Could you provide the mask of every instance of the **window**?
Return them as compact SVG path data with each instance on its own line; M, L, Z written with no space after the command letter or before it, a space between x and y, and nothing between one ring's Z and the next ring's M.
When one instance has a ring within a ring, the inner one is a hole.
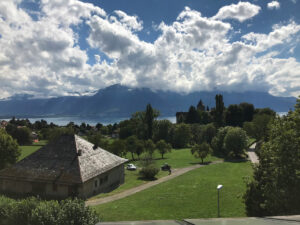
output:
M98 186L98 179L96 179L94 183L95 188L99 187Z

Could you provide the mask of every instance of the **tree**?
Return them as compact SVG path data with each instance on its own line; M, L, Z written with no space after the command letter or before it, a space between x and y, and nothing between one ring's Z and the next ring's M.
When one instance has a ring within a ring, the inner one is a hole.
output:
M201 158L202 162L203 165L203 161L211 151L210 145L205 142L202 142L204 143L194 145L191 149L192 156L193 154L195 158Z
M300 129L299 125L300 117L300 113L298 113L296 107L295 112L290 113L286 118L277 118L271 122L269 133L269 140L265 142L260 150L259 159L260 163L254 167L254 179L247 183L247 190L244 196L248 216L261 216L299 214L300 212L300 177L299 173L300 169Z
M245 131L238 127L233 127L229 129L224 139L224 147L226 151L228 156L231 157L237 158L242 157L242 155L247 147L247 136Z
M117 139L119 140L116 140L109 145L109 148L110 152L111 152L116 155L121 156L125 155L126 153L125 148L126 150L126 148L125 144L123 140Z
M16 141L8 134L7 134L5 130L1 129L0 130L0 169L2 169L11 164L13 164L17 161L19 156L20 156L20 150Z
M275 118L273 116L266 114L256 114L254 117L252 122L245 122L243 126L243 128L247 133L250 136L254 138L258 141L260 140L264 140L267 136L268 132L268 127L269 123Z
M19 145L31 144L32 143L31 134L31 130L29 128L25 127L17 127L17 126L12 124L8 124L8 126L6 128L7 133L11 135L14 139L16 139Z
M96 132L95 134L88 136L88 141L94 144L94 148L100 147L104 149L108 149L109 147L108 140L107 140L102 136L100 132Z
M149 154L152 159L152 157L156 147L152 140L150 139L149 139L145 141L145 145L144 145L145 147L145 149Z
M147 126L147 138L150 139L152 138L153 132L153 124L154 118L155 118L153 109L151 105L152 104L148 104L146 107L145 117L145 121Z
M172 123L168 120L157 120L154 122L153 139L153 140L157 142L158 141L162 139L169 143L170 139L170 131L172 127Z
M140 158L140 156L145 150L144 142L141 140L137 140L135 149L135 153L139 156L137 157Z
M167 143L163 140L159 140L161 141L158 141L156 145L162 157L162 159L164 158L164 154L168 153L166 152L171 152L172 148L170 144Z
M136 136L134 135L131 136L126 139L126 148L127 152L130 152L132 156L132 160L136 160L134 159L134 155L136 152L136 147L138 140Z
M186 124L182 123L184 124L179 124L175 126L172 137L172 144L174 148L181 148L186 147L190 140L191 136L190 128L188 124Z
M216 135L212 140L211 146L212 146L214 153L214 154L224 156L226 156L226 150L224 146L224 140L227 133L229 129L233 128L232 127L226 126L227 127L222 127L218 129L218 131Z
M219 94L215 96L216 108L215 106L214 116L214 120L217 126L219 127L223 126L224 123L223 114L225 107L224 108L223 96L220 94Z
M242 126L243 122L243 111L240 105L234 104L230 105L229 105L225 113L225 121L227 126Z

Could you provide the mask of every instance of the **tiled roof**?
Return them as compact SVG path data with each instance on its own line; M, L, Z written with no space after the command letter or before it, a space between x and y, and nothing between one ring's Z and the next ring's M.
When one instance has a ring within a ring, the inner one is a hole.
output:
M1 171L0 172L0 178L7 178L35 181L49 181L59 183L67 183L71 184L82 183L121 164L125 163L127 160L117 156L109 152L98 147L99 148L94 149L93 144L76 135L63 135L55 141L43 147L29 156L12 166Z

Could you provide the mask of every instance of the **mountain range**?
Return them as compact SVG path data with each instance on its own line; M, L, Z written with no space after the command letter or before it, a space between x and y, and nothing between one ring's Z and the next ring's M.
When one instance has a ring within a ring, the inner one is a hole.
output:
M32 96L20 95L14 96L8 99L0 100L0 114L1 118L14 116L19 117L39 117L62 116L86 116L109 117L129 117L133 112L144 110L149 102L155 108L159 110L162 116L175 116L176 111L187 111L191 105L196 105L201 98L203 103L212 108L215 104L215 94L222 94L226 107L230 104L237 104L243 102L252 103L257 108L269 107L278 112L286 112L294 107L297 98L291 97L279 97L273 96L267 93L250 91L241 93L234 92L206 91L200 91L187 94L181 94L169 91L153 91L148 88L131 88L116 84L100 90L92 96L74 96L60 97L45 99L33 99Z

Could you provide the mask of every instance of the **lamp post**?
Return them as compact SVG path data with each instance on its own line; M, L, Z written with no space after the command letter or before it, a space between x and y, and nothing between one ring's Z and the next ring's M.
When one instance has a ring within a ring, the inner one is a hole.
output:
M217 186L218 194L218 217L220 217L220 213L219 200L219 190L222 189L223 185L221 185L221 184Z

